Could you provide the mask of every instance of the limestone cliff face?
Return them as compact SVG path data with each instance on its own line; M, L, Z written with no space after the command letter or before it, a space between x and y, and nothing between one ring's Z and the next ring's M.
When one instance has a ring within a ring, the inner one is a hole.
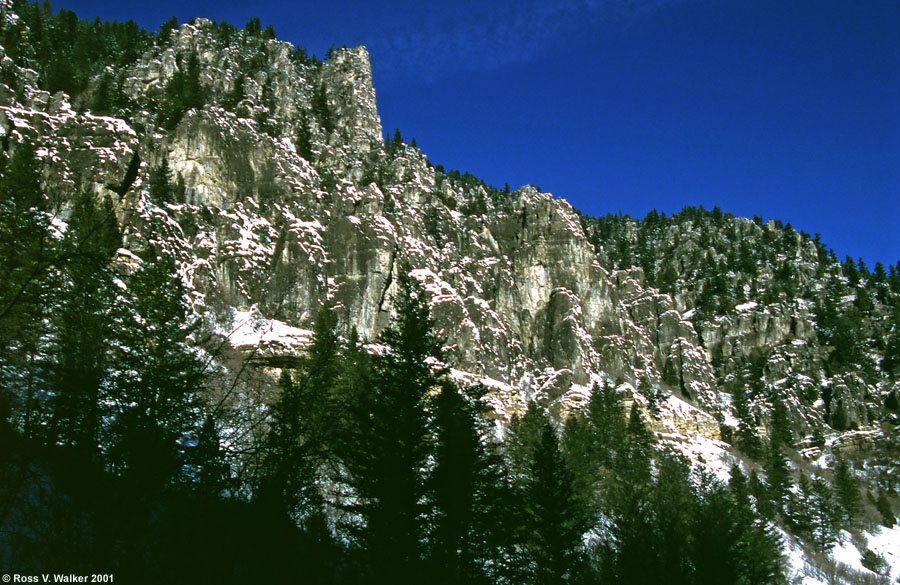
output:
M37 145L48 188L61 193L61 217L66 217L65 190L85 183L99 194L113 194L129 248L137 249L152 241L178 255L195 310L222 332L233 326L233 314L253 310L260 318L306 329L326 298L336 303L343 332L355 327L363 338L374 339L389 320L397 272L408 264L429 295L431 309L445 343L446 361L463 376L486 379L496 391L499 416L519 409L532 396L563 409L582 404L586 386L602 378L671 391L716 417L694 425L710 433L710 420L727 421L728 402L720 394L729 378L759 352L772 357L765 374L774 381L799 371L813 385L824 379L810 302L787 297L746 302L700 320L696 316L706 281L696 272L700 262L726 262L699 223L687 221L658 233L653 245L678 282L666 290L651 284L642 266L615 266L609 249L567 202L527 186L503 195L435 169L421 152L407 145L384 145L366 49L339 49L323 64L296 61L290 45L232 31L226 39L213 23L200 19L171 32L170 37L121 71L122 89L133 105L116 117L93 116L86 108L91 90L76 99L37 90L32 71L15 68L19 86L0 85L0 133L11 149L24 136ZM173 130L164 130L157 113L168 83L193 54L200 64L200 82L210 96L203 108L188 111ZM850 405L851 417L862 425L870 420L865 401L884 390L847 377L826 381ZM152 199L149 192L150 173L166 159L173 183L183 182L184 201L168 205ZM751 221L733 217L713 238L762 244L769 231ZM796 250L795 277L801 283L813 279L816 250L808 241ZM797 429L807 431L822 424L822 407L797 416ZM628 247L640 245L634 221L623 232ZM790 391L795 400L813 404L798 382ZM768 415L763 403L755 409L762 425Z

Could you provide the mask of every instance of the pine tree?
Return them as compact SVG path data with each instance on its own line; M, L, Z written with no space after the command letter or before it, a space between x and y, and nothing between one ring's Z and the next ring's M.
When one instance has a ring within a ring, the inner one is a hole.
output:
M770 498L777 512L783 511L785 504L785 498L791 486L791 477L789 468L787 458L782 450L778 445L778 439L773 436L766 451L765 466L767 482L769 487Z
M778 448L791 447L793 440L787 409L780 395L776 394L772 399L773 406L771 424L771 447Z
M93 92L90 109L95 115L112 115L119 101L118 90L118 86L114 77L109 71L104 71L101 75Z
M747 392L746 387L740 387L735 390L733 394L734 398L734 404L735 416L738 420L738 444L739 448L752 458L758 458L762 452L762 447L758 436L755 430L755 422L751 414L747 398Z
M50 235L50 216L45 212L46 204L40 182L40 166L30 144L24 141L17 144L9 160L0 159L0 284L0 371L3 375L0 387L0 408L9 414L0 414L4 420L15 411L26 436L31 436L38 427L37 420L42 410L38 402L38 389L46 382L37 363L42 340L46 335L46 314L58 266L64 260L57 245ZM21 388L22 397L11 390L16 387ZM12 407L19 404L25 406L21 411Z
M738 573L734 558L738 544L738 535L734 501L725 486L708 474L701 474L699 478L696 503L691 534L693 535L691 557L694 566L693 585L729 585L738 583Z
M572 487L572 477L564 463L555 431L549 421L545 420L541 430L540 441L535 447L533 459L529 467L524 501L527 517L524 545L532 561L534 583L549 585L575 579L579 573L581 536L587 526L587 515L579 506Z
M188 111L195 108L199 109L203 107L207 98L207 93L200 80L201 65L197 54L192 52L189 56L187 64L183 64L180 54L177 60L178 68L165 87L165 101L160 119L163 127L167 130L173 130Z
M142 267L127 280L131 298L119 309L126 312L118 317L118 338L117 373L111 380L111 397L116 402L111 431L109 452L113 471L128 478L133 485L149 491L174 485L183 479L182 470L187 461L183 445L190 436L196 436L199 425L197 408L204 381L204 364L187 343L199 324L189 319L184 301L184 288L176 272L174 258L151 248L142 253Z
M881 515L884 526L891 528L896 525L896 518L893 512L890 502L887 497L886 493L882 489L879 494L876 504L876 507Z
M627 484L646 486L650 484L651 468L651 462L654 449L654 438L643 422L642 410L638 402L634 401L630 412L625 441L620 455L615 465L618 472L625 480Z
M358 397L362 402L354 409L358 414L355 423L358 440L354 449L345 451L344 462L352 477L351 482L359 497L358 512L365 522L362 538L376 580L405 583L414 580L421 569L423 500L425 493L425 479L422 472L429 450L429 431L425 405L427 393L438 385L444 369L433 370L431 362L439 358L441 345L433 333L433 325L422 287L411 277L409 267L402 267L398 276L399 289L394 298L396 316L379 338L387 350L374 360L370 391Z
M811 496L812 490L811 482L805 473L801 473L798 482L798 490L789 494L787 508L787 518L792 530L796 535L807 536L811 533L813 525Z
M211 500L215 500L223 496L229 488L230 480L230 470L220 443L220 436L215 420L212 415L208 414L198 432L197 445L193 454L193 461L196 471L195 490L201 497Z
M653 560L657 563L656 569L657 575L656 583L676 585L692 582L693 570L691 556L693 545L693 534L695 495L693 491L689 464L683 457L670 453L663 453L658 460L658 472L651 498L653 514L656 549Z
M837 454L833 462L833 478L836 500L840 507L843 520L847 522L852 522L860 513L862 509L862 500L860 494L860 486L849 465L846 459Z
M599 507L598 488L601 477L600 462L596 448L596 435L587 417L579 413L573 413L566 419L562 439L562 448L567 468L572 475L572 484L575 495L583 509L597 512Z
M776 506L776 502L773 497L774 491L770 485L762 480L755 469L751 473L749 481L750 492L756 500L756 511L764 518L768 520L774 519L779 510Z
M153 201L159 205L164 205L176 202L176 194L171 182L172 173L168 161L168 157L164 156L160 165L156 168L150 171L149 182L149 192Z
M626 432L626 415L619 395L614 386L606 380L602 386L594 385L587 408L588 418L596 439L595 453L602 465L610 467L621 451L625 440Z
M264 446L265 456L260 481L258 499L280 515L290 518L295 524L302 525L323 514L324 499L317 486L318 469L325 460L334 411L330 406L339 371L339 342L336 330L337 323L336 316L330 306L321 308L315 320L313 339L308 353L294 379L286 370L282 371L279 383L281 394L272 407L272 423Z
M29 304L35 300L36 286L52 259L52 253L48 255L49 217L44 214L46 204L40 182L40 168L32 147L27 143L20 143L15 149L9 161L0 168L0 252L0 279L4 284L0 289L0 329L9 334L16 325L15 310Z
M737 583L781 585L785 583L784 564L781 554L782 543L780 538L772 525L757 516L752 507L750 499L750 491L746 477L737 465L731 467L731 478L729 486L735 504L733 516L737 535L737 541L734 548L733 561L738 574Z
M646 543L655 541L656 529L651 494L652 481L651 466L653 450L653 437L644 425L639 403L635 401L632 405L625 440L620 454L614 464L616 479L609 496L611 516L613 520L613 534L616 545L613 555L613 571L622 583L653 583L659 578L657 557L649 558Z
M313 94L311 105L312 113L321 125L326 135L326 139L335 129L335 125L332 112L328 102L328 98L325 84L320 84Z
M487 462L476 420L478 414L472 404L460 393L455 385L445 380L436 401L434 422L436 443L434 453L435 467L428 481L434 508L434 525L432 537L432 557L437 578L449 583L468 582L477 575L475 560L481 541L477 526L481 503L479 492L483 490Z
M824 479L815 477L810 484L810 492L807 497L810 505L811 533L813 545L821 552L826 552L836 543L840 519L840 513L831 488Z
M504 446L505 453L510 467L514 474L522 476L526 473L528 468L532 465L536 446L539 442L543 426L547 418L546 414L536 402L530 402L523 416L515 415L510 422L506 440Z
M96 451L99 439L101 412L101 386L106 379L114 325L111 316L118 292L107 267L122 242L111 201L107 198L99 210L91 193L84 191L79 195L71 214L64 244L69 260L66 264L67 284L59 301L59 310L55 312L56 320L55 366L53 380L54 393L51 438L56 441L75 446L89 453Z
M265 444L265 454L257 499L276 514L288 518L295 524L300 524L320 509L321 499L315 483L315 467L313 448L309 435L309 425L300 387L286 370L282 370L279 382L280 396L272 408L272 420Z

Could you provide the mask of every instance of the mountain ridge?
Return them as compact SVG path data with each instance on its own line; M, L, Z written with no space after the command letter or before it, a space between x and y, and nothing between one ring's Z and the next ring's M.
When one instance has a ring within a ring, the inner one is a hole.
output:
M732 217L717 210L687 209L676 216L585 218L565 201L528 186L513 191L493 188L468 175L446 172L401 138L383 141L366 49L338 49L323 63L308 59L288 44L203 19L162 33L129 63L107 67L90 75L76 95L40 89L49 73L27 68L41 61L0 57L0 123L5 151L12 155L21 144L34 144L44 187L55 197L57 230L64 233L78 190L87 188L99 202L109 197L123 230L123 243L114 263L123 274L142 264L141 253L151 247L176 258L190 308L202 319L206 345L228 348L213 359L239 395L231 398L234 412L272 400L251 395L253 384L275 387L277 365L297 354L321 305L334 306L341 333L373 340L390 323L402 265L425 292L447 364L459 379L484 382L497 420L507 422L537 400L560 420L586 405L591 385L612 382L653 412L654 430L684 443L705 435L727 462L743 423L763 438L772 434L776 405L785 404L796 446L838 439L844 431L863 428L860 451L896 439L897 353L900 276L895 267L860 270L851 259L841 263L817 240L776 222ZM4 46L21 20L3 0ZM881 487L891 469L889 465L868 479ZM735 402L746 394L748 412L738 414ZM262 366L245 368L248 352ZM92 113L96 106L111 103L111 111ZM192 104L181 101L194 93L203 98ZM267 416L256 407L256 423Z

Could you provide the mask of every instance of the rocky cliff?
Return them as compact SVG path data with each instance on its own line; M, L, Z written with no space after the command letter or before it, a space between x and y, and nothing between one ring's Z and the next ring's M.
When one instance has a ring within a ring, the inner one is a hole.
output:
M859 425L871 422L867 401L890 392L890 382L877 377L867 380L825 376L813 310L817 278L840 277L840 265L821 264L810 238L742 218L683 220L648 230L637 221L623 218L619 234L605 237L565 201L527 186L505 193L433 166L422 152L406 144L384 145L366 49L339 49L324 63L294 60L291 45L237 31L224 34L222 26L199 19L177 29L116 72L126 105L109 116L93 115L91 108L99 77L78 97L40 90L35 73L4 57L4 72L17 83L3 86L0 125L8 151L24 140L37 146L46 183L61 195L81 184L115 197L128 248L141 248L149 236L178 254L194 308L223 332L234 326L232 315L254 309L259 318L305 329L324 301L332 300L339 310L343 332L355 327L364 338L374 339L389 317L396 272L407 263L427 291L451 367L496 381L495 386L509 389L501 404L516 411L525 397L572 404L579 388L603 377L672 391L721 419L725 381L755 355L766 355L765 379L775 383L791 374L807 376L815 386L833 384L851 403L851 419ZM167 129L160 123L168 86L193 56L199 64L198 82L210 97ZM697 314L715 276L739 281L744 302ZM154 201L149 189L151 173L165 161L182 194L177 202ZM793 294L765 294L785 261ZM790 256L770 262L758 249L790 240ZM610 248L642 249L653 261L611 259ZM729 251L739 246L751 257L752 277L733 263ZM812 431L822 418L803 415L802 429ZM664 272L673 282L660 284Z

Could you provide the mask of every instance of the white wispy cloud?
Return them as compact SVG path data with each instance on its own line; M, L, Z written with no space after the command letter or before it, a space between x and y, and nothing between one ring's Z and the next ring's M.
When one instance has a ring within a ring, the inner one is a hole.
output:
M385 66L402 73L434 78L447 71L490 70L510 64L527 62L566 43L573 34L609 34L676 0L565 0L557 2L528 0L514 2L469 2L431 7L426 3L420 5L418 13L406 15L404 22L413 22L413 26L385 30L370 43L370 48Z

